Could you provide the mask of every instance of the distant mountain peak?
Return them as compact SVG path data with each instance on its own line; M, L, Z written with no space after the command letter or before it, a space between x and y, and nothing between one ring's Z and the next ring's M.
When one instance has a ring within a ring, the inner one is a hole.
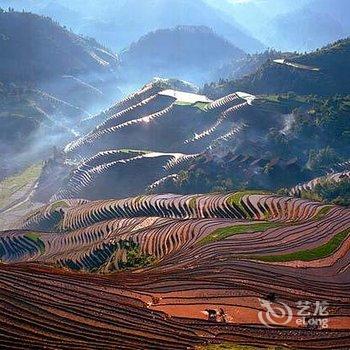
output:
M182 25L171 28L161 29L150 32L142 37L137 41L131 44L129 48L121 53L120 57L121 61L121 72L129 82L134 79L140 79L141 76L146 81L156 76L176 77L180 79L188 80L199 84L209 77L208 73L216 69L231 59L245 57L245 53L226 39L219 35L212 29L205 26Z

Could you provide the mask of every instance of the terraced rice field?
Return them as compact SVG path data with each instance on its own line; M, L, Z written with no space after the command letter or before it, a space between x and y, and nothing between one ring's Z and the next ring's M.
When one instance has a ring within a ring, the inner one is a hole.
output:
M52 200L81 197L91 199L132 196L143 193L149 188L155 188L166 178L185 169L193 159L216 147L223 142L233 139L249 127L239 119L239 112L250 107L256 96L241 92L233 93L217 100L213 101L202 95L170 89L164 89L158 84L150 83L140 90L112 107L94 119L99 124L84 135L75 139L65 147L65 156L67 164L74 164L74 168L69 169L69 176L52 196ZM99 194L95 193L95 188L99 188ZM117 182L112 180L118 178Z
M191 160L199 156L199 154L189 154L175 153L155 152L136 150L111 150L100 152L94 156L80 163L68 179L52 198L54 200L79 197L79 193L84 193L89 199L95 195L91 192L97 187L96 195L100 198L114 196L118 197L143 192L145 188L159 179L162 175L183 167ZM115 178L120 179L116 185ZM112 186L107 186L109 182ZM142 169L142 174L139 170Z
M198 195L154 195L129 198L93 201L64 199L44 206L25 219L17 230L3 232L0 237L1 272L0 277L0 343L2 348L10 348L17 344L22 348L72 349L190 349L210 344L229 343L242 343L257 346L267 345L301 349L350 349L349 243L350 239L350 210L344 207L326 206L316 202L259 192L240 192L223 195L216 194ZM298 322L298 301L308 301L313 305L320 301L328 302L328 328L302 326ZM266 310L258 299L270 300L274 307L288 306L292 317L272 319L267 323L271 328L262 324L258 314L266 315Z
M115 148L134 148L153 149L160 146L164 150L190 150L183 145L210 136L226 120L233 116L235 112L251 104L254 96L243 93L231 94L215 101L211 101L205 96L172 90L157 91L154 87L147 87L118 104L114 108L109 110L105 119L95 128L82 137L78 138L66 146L65 151L69 157L84 156L91 156L98 151L105 151L109 144ZM171 126L176 124L176 139L165 139L161 131ZM197 102L205 105L198 105L199 114L194 110L184 110L180 107L196 105ZM215 120L210 126L210 119L205 115L209 113L215 114ZM198 129L194 136L186 138L191 129ZM186 119L182 120L184 114L191 114ZM139 136L136 138L130 137L130 134ZM204 124L206 130L201 130ZM220 136L220 131L216 137Z

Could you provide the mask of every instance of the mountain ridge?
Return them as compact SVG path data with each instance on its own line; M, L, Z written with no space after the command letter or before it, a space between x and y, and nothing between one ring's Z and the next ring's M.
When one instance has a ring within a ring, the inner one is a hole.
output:
M120 54L121 68L121 74L125 76L125 80L132 81L133 79L138 80L143 77L144 81L148 81L155 76L176 77L183 80L193 81L197 84L207 80L211 71L214 71L229 60L241 58L245 56L244 52L216 33L210 28L203 26L182 26L166 29L159 29L142 36L138 41L131 44L129 48L125 50Z

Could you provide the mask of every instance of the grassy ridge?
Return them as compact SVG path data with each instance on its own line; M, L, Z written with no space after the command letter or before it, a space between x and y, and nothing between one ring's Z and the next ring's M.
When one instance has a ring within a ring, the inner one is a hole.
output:
M203 245L219 241L236 234L249 233L259 232L263 232L271 228L281 227L281 224L277 223L263 222L259 222L255 223L247 224L231 226L217 229L210 234L199 241L199 244Z
M291 111L296 108L298 108L304 104L308 103L308 101L311 97L303 95L298 95L290 93L283 93L281 94L274 94L260 95L258 99L254 102L256 107L264 109L274 111L286 112Z
M192 103L194 102L178 101L177 101L173 104L180 106L187 106L192 108L196 108L204 112L208 111L207 110L207 107L209 103L207 102L198 102Z
M67 201L61 200L60 201L54 202L51 206L50 210L53 211L61 207L62 207L66 208L70 206L65 202Z
M334 206L328 205L330 206L326 206L322 208L315 214L314 218L315 220L319 220L326 216L333 207Z
M39 250L42 255L45 251L45 245L43 241L41 240L40 235L39 233L31 232L28 233L23 236L30 240L34 242L39 249Z
M237 192L231 195L228 199L228 203L232 205L235 205L240 208L242 212L249 218L250 218L250 214L249 214L241 203L241 200L244 195L264 195L270 193L267 191L260 191L252 190L250 191L245 191Z
M330 240L326 243L318 247L311 249L304 250L287 254L255 257L252 259L268 262L277 262L302 261L310 261L325 258L333 254L342 244L348 237L350 233L350 229L345 229L347 230L342 231L337 234Z

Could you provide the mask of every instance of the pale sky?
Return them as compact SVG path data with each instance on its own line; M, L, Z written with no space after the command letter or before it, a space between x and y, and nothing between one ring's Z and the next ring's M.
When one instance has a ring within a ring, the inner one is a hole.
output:
M253 0L229 0L230 2L237 3L245 3L255 1Z

